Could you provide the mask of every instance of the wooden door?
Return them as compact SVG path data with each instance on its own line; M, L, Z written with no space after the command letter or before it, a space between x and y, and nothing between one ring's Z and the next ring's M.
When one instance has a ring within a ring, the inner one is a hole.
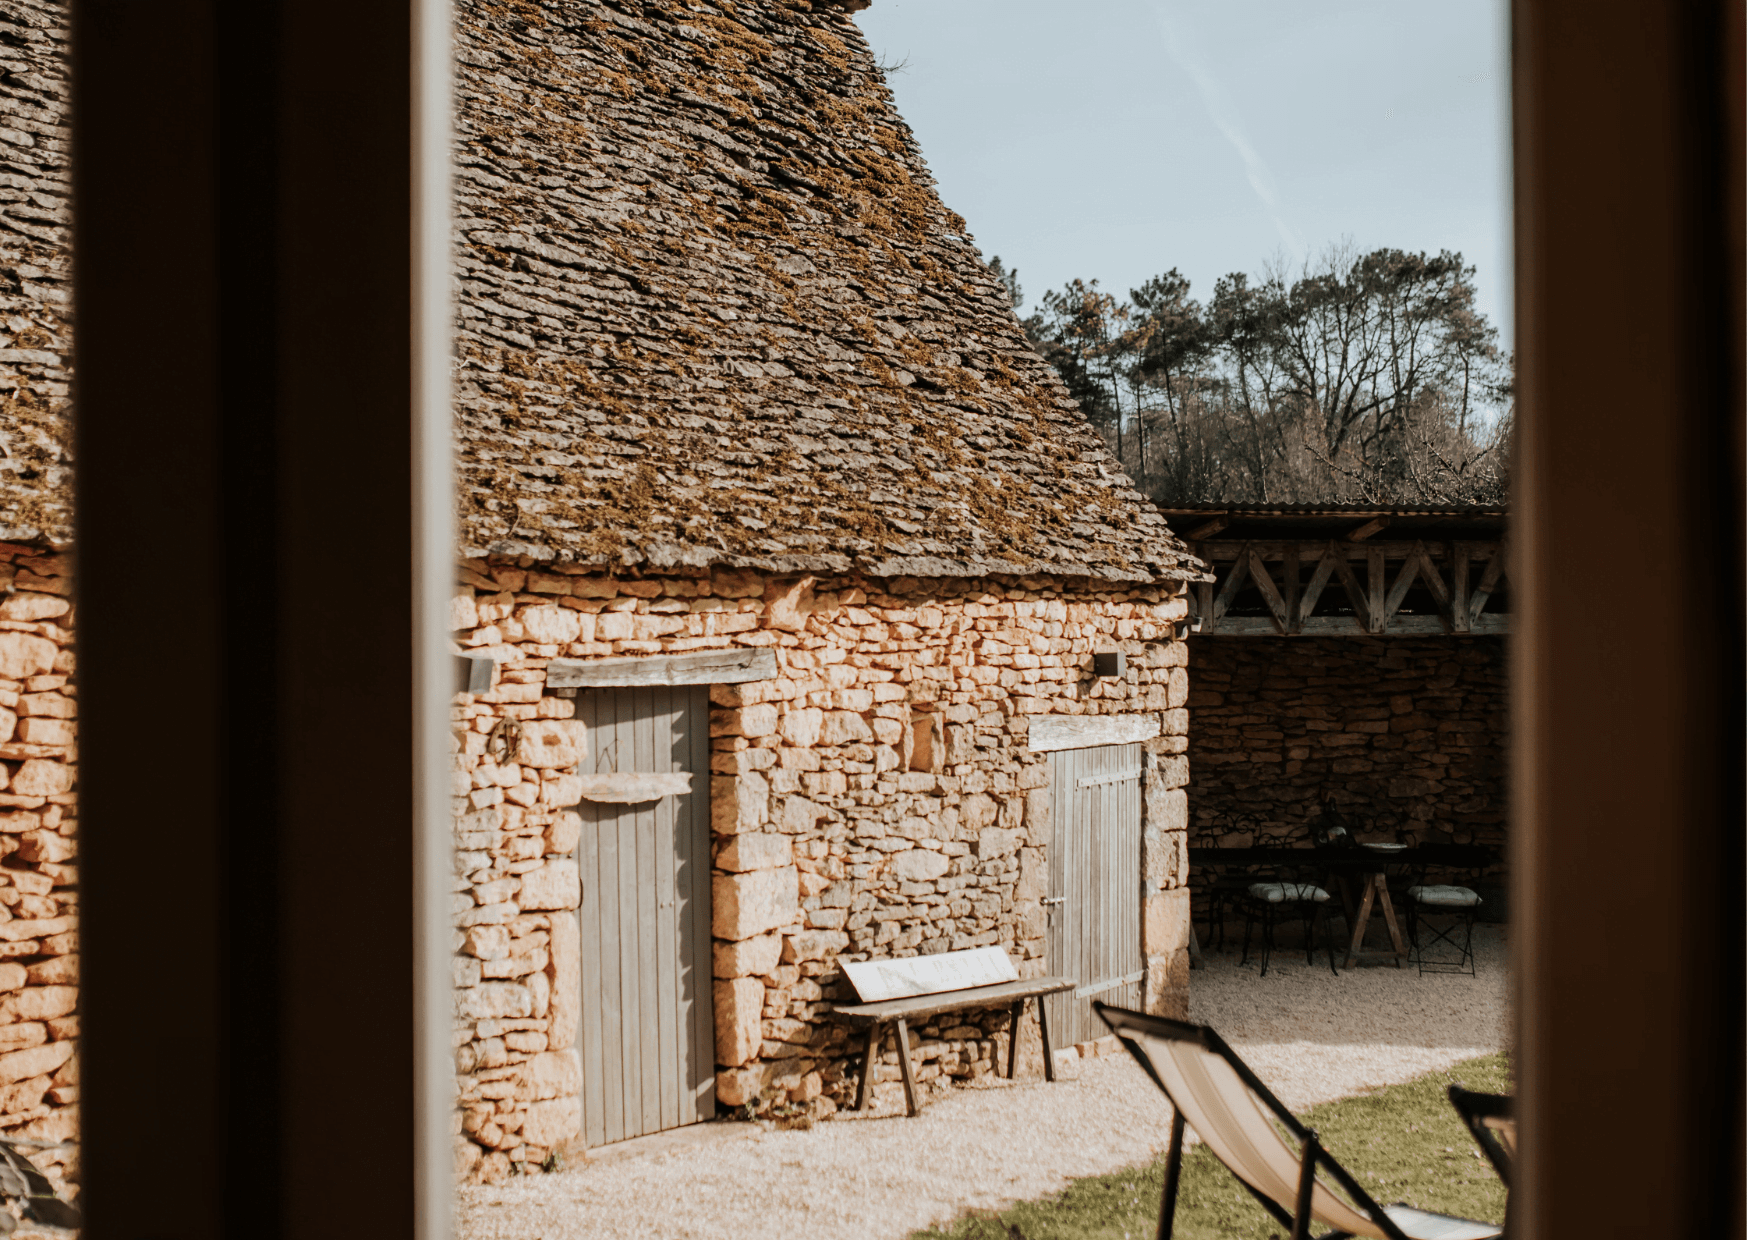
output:
M713 1118L715 1114L710 925L708 699L705 686L579 690L576 715L588 725L584 772L691 772L692 792L632 805L582 802L583 829L578 851L583 891L580 909L582 970L581 1031L583 1138L591 1147Z
M1058 1048L1100 1037L1110 1032L1090 1008L1093 997L1117 1006L1140 1008L1144 965L1141 943L1141 745L1131 744L1056 751L1050 756L1054 829L1049 854L1051 912L1047 934L1047 966L1051 973L1076 978L1078 989L1048 998L1052 1037Z

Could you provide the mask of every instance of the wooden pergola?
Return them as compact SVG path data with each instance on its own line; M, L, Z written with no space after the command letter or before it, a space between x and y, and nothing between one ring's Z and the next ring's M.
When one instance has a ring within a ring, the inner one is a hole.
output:
M1199 584L1191 593L1190 632L1205 636L1503 635L1509 631L1507 514L1503 508L1392 508L1304 505L1264 506L1193 505L1161 507L1174 529L1215 572L1216 580Z

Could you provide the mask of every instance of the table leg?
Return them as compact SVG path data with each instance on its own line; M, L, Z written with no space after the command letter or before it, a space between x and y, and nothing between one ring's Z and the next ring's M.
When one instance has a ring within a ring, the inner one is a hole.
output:
M1046 1080L1054 1083L1057 1078L1056 1068L1047 1012L1047 996L1039 996L1038 1004L1041 1038L1044 1060Z
M908 1115L914 1116L920 1113L920 1108L911 1060L910 1045L907 1022L901 1018L895 1021L895 1029L901 1070L906 1098Z
M1352 967L1361 949L1374 898L1373 876L1367 876L1363 886L1362 895L1358 911L1354 919L1349 949L1342 968Z
M856 1109L863 1110L868 1106L871 1099L875 1068L881 1040L881 1027L878 1021L870 1023L867 1033L863 1067L857 1094Z
M1400 968L1408 954L1406 947L1387 888L1387 883L1384 875L1378 875L1377 880L1378 899L1393 946L1396 957L1396 967Z
M1015 1079L1017 1071L1018 1050L1026 1004L1026 1000L1022 999L1015 1002L1011 1010L1010 1027L1010 1042L1007 1077L1011 1080Z

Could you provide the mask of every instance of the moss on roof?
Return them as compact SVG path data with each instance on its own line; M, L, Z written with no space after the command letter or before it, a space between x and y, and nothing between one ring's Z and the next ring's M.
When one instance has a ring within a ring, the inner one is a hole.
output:
M945 576L1043 572L1131 581L1196 576L1198 566L1126 479L1049 368L1029 349L1002 288L985 268L961 218L945 208L860 32L839 5L798 1L463 0L459 10L457 176L460 331L457 378L464 552L661 568L726 563L767 568Z

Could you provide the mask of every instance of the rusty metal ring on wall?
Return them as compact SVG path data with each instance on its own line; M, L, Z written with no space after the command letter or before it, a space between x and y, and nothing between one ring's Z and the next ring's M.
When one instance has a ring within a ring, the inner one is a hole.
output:
M514 761L518 755L522 736L522 726L518 720L506 717L499 720L487 735L486 754L497 765L506 765Z

